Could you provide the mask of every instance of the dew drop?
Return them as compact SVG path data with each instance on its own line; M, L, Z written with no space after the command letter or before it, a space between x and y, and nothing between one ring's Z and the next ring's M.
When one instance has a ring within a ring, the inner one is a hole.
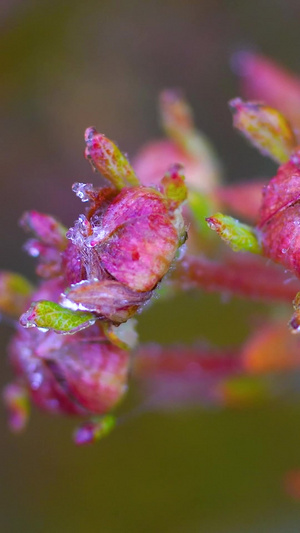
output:
M90 200L91 198L91 194L93 191L93 185L90 183L84 184L86 183L77 182L73 184L72 189L73 191L76 195L78 197L83 201L81 202L86 202Z

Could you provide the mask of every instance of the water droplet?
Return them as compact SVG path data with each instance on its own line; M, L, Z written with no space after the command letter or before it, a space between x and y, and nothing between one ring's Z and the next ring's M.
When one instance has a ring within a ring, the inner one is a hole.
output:
M90 182L86 184L84 183L77 182L73 184L72 189L73 191L76 195L78 197L83 201L81 202L85 202L89 201L94 190L93 186Z

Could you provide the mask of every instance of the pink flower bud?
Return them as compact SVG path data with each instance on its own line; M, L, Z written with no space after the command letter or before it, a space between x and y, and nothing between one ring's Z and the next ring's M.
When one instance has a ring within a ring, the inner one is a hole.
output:
M153 188L141 187L125 188L111 201L103 215L101 211L95 210L89 220L82 216L68 234L81 256L81 261L85 271L84 279L103 279L111 277L132 290L144 292L153 289L169 269L171 263L175 257L178 248L182 243L184 232L184 224L181 214L173 200L168 198Z
M66 236L66 228L53 217L36 211L25 212L20 222L21 226L26 230L34 234L34 236L46 245L55 247L63 251L67 243Z
M172 164L179 164L183 166L188 185L202 192L211 192L218 182L221 174L221 168L214 150L205 136L195 128L192 110L179 90L164 90L160 97L160 111L162 126L170 140L160 140L149 143L143 148L136 157L133 165L142 183L146 185L156 185Z
M118 189L120 189L127 185L138 185L139 181L135 175L134 171L127 159L113 142L104 135L97 132L95 128L91 127L86 129L85 136L86 147L85 154L86 158L89 159L93 167L97 170L106 178Z
M268 58L264 56L245 51L247 52L241 52L234 57L234 66L241 77L241 86L243 96L250 99L257 99L281 111L290 121L294 128L299 129L300 125L300 78L294 75Z
M129 362L129 353L107 342L97 326L93 326L87 330L71 336L62 336L52 332L43 333L36 329L30 330L19 329L10 346L10 357L17 374L24 382L34 403L43 409L52 413L83 414L93 413L103 414L112 409L122 397L126 391Z
M289 270L293 271L299 278L300 274L300 233L299 229L300 225L300 161L298 151L291 157L290 161L280 167L277 174L264 189L263 196L263 200L260 212L259 227L264 254L275 261L279 262Z
M30 255L39 258L38 274L52 279L41 283L39 289L33 293L30 307L26 295L18 306L22 312L20 324L9 348L10 359L20 386L31 398L36 405L49 412L82 415L105 414L115 407L125 394L127 387L129 364L129 349L135 345L136 339L132 321L128 326L122 327L150 298L155 287L169 269L186 234L180 206L188 194L180 167L173 166L157 188L140 186L132 168L126 158L109 139L90 128L86 132L86 154L95 168L111 181L112 187L94 188L91 184L75 183L72 189L83 202L89 202L88 208L68 231L52 217L36 212L29 212L22 218L22 225L35 236L25 246ZM93 442L112 429L112 417L87 421L78 429L74 439L77 444ZM25 419L16 389L8 389L5 399L11 414L13 427L20 427ZM10 275L6 282L16 281L20 284L16 276ZM15 300L13 292L10 296L9 306ZM16 288L22 292L22 284Z
M61 253L66 247L68 243L66 236L67 229L53 217L36 211L31 211L25 213L21 219L20 224L26 231L33 233L35 238L28 240L24 247L28 254L39 259L39 262L36 271L38 275L45 278L49 278L57 276L61 273Z
M136 291L148 291L154 288L168 270L181 243L181 239L184 229L183 220L180 213L173 214L168 208L168 204L162 195L153 190L155 189L140 188L128 189L123 190L109 207L103 218L103 227L109 237L99 244L99 254L101 258L101 262L108 273L123 284Z

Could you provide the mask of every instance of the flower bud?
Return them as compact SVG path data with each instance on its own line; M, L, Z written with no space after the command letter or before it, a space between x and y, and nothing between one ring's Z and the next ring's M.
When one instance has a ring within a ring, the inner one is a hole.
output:
M81 253L81 260L86 272L86 278L90 280L95 278L99 280L111 277L134 291L147 292L154 288L168 270L182 241L184 233L184 225L182 215L177 207L181 198L175 202L154 189L145 187L134 187L123 189L111 202L103 215L96 210L89 220L80 218L67 235ZM183 197L181 190L185 188L181 178L177 189L179 196Z
M180 92L175 90L167 90L162 92L160 99L160 111L162 126L170 140L163 139L149 143L139 152L134 161L134 167L142 183L146 185L155 185L174 163L181 164L184 168L187 184L202 192L210 192L220 180L221 170L219 161L210 143L204 135L196 129L191 108Z
M97 325L71 336L62 336L50 331L46 333L41 332L36 329L27 330L19 328L10 346L10 357L17 374L24 382L33 401L40 407L52 413L83 414L93 413L98 414L104 414L113 408L126 392L129 363L129 353L107 342Z
M130 288L137 291L148 291L154 288L168 270L181 243L181 239L184 229L183 219L179 212L173 213L168 210L168 202L154 189L140 188L124 190L111 204L103 218L103 226L109 235L99 246L99 252L103 266L111 276Z
M300 78L294 75L268 58L248 51L241 51L233 57L233 65L237 72L241 78L241 87L242 93L245 98L259 100L281 111L288 119L297 131L300 127Z
M85 154L86 158L89 159L93 167L97 170L114 185L117 189L121 189L125 186L132 185L139 185L139 182L129 162L114 143L104 135L97 132L95 128L91 127L86 129L85 136L86 147Z
M261 242L264 254L275 261L279 262L289 270L293 271L299 278L300 274L300 202L299 204L300 196L299 190L300 184L300 159L296 151L289 162L280 167L277 174L264 189L262 205L260 211L260 216L258 224L261 236Z
M27 253L33 257L38 257L39 261L36 271L38 275L44 278L53 278L61 274L61 255L68 243L66 236L67 229L53 217L36 211L31 211L24 214L20 221L21 226L27 231L33 233L34 238L27 241L24 247Z
M58 248L58 249L63 250L67 244L66 235L66 228L52 216L35 211L25 212L20 221L21 226L27 231L30 231L40 241L46 245Z
M267 155L277 162L282 163L287 161L296 145L296 138L287 119L276 110L258 102L243 102L240 98L236 98L228 103L233 112L233 121L234 125L256 148L260 150L263 155Z

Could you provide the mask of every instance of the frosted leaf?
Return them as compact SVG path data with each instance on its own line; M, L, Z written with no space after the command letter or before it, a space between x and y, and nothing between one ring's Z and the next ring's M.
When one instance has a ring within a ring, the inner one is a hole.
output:
M20 318L20 323L23 327L28 328L35 327L44 331L51 330L57 333L75 333L90 326L95 323L96 318L93 314L85 312L77 312L63 307L53 302L46 300L42 300L32 303L30 307Z

